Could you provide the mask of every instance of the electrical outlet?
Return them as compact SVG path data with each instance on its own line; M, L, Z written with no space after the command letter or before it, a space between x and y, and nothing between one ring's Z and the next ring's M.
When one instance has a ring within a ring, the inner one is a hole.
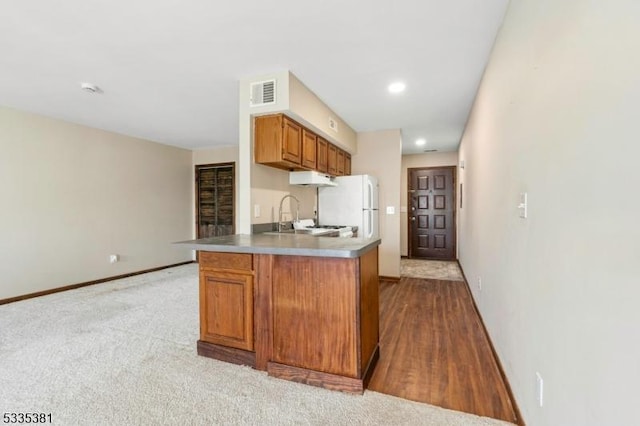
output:
M119 260L119 256L117 254L113 254L109 256L109 260L111 264L118 262Z
M481 277L478 277L478 287L479 291L482 291L482 281Z
M544 385L543 380L539 372L536 372L536 394L539 407L543 407Z

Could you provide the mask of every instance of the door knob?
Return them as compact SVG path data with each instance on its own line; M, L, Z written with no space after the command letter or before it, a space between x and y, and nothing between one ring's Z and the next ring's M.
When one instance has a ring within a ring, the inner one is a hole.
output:
M411 218L412 221L415 221L415 217L413 215Z

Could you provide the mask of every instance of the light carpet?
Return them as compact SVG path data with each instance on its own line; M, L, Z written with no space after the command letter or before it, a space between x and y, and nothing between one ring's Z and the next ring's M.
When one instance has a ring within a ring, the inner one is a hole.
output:
M198 336L198 280L197 265L191 264L56 294L0 306L0 412L33 412L52 413L53 424L132 425L163 424L226 424L261 425L267 424L432 425L503 425L508 423L413 402L370 391L358 396L316 388L269 377L263 372L197 356L195 347Z
M417 278L458 281L464 281L462 273L457 262L453 261L424 260L422 259L401 259L401 276Z

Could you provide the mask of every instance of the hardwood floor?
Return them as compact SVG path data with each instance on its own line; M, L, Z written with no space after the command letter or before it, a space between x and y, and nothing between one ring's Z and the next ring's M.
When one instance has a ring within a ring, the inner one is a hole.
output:
M516 422L516 417L506 388L468 291L464 282L403 278L398 282L380 281L380 358L369 385L370 390L442 407L508 421Z

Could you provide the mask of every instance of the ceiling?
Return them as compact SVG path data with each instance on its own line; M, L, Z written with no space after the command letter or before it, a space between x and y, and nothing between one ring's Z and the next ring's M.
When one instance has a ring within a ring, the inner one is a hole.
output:
M509 0L352 0L348 1L250 0L219 2L208 0L66 0L62 2L24 0L4 2L0 30L0 105L190 149L238 144L238 80L276 71L289 70L358 132L401 128L404 154L433 150L456 151L493 43ZM407 87L404 93L393 95L386 90L390 82L402 79ZM103 94L90 94L80 89L80 82L91 82L102 88ZM414 143L417 138L426 138L427 144L418 148Z

